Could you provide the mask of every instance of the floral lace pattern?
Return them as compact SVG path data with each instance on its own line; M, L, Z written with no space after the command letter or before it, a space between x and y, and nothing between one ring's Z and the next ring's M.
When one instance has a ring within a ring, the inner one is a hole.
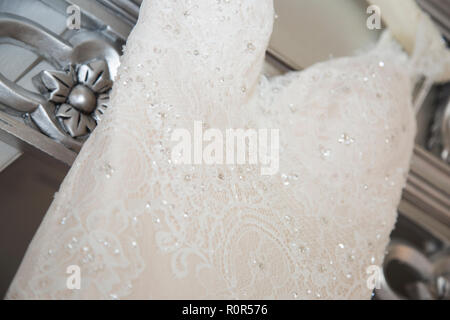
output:
M196 0L148 0L143 3L138 24L132 32L111 97L111 108L85 145L61 187L26 255L8 294L8 299L121 298L163 298L320 299L370 298L372 292L367 286L367 266L381 264L390 233L396 221L396 209L405 181L413 146L415 123L411 102L412 90L407 57L395 49L379 48L361 56L328 61L302 71L271 79L261 76L262 63L272 28L273 0ZM257 165L179 165L171 161L171 132L176 128L192 129L194 120L202 120L206 126L218 128L280 128L280 172L272 176L261 176ZM79 264L81 271L81 290L66 289L66 267Z

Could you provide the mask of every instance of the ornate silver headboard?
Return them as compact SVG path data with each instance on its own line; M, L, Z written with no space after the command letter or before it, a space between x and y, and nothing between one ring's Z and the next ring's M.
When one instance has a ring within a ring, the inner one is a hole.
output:
M25 88L0 72L0 138L22 151L41 151L70 165L86 139L94 129L109 105L109 94L119 63L122 47L138 16L140 0L24 0L19 3L15 1L0 0L0 44L10 44L29 50L37 56L36 60L29 69L41 61L46 61L48 67L31 76L33 88ZM43 25L46 19L53 19L56 11L67 21L67 27L56 32ZM75 29L70 24L79 12L80 24ZM39 7L39 20L27 18ZM24 15L16 14L17 10Z

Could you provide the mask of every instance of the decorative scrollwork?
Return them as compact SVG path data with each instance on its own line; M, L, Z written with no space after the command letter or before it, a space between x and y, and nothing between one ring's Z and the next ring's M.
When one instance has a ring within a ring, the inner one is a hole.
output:
M427 143L427 148L433 153L438 156L440 156L443 161L450 163L450 100L448 94L450 88L450 84L446 84L439 87L434 103L437 107L431 124L429 137Z
M63 71L43 71L33 78L33 82L38 90L51 102L56 105L56 110L55 114L61 125L68 134L74 138L82 137L91 133L94 129L104 113L109 106L109 93L113 83L111 79L107 64L104 60L99 59L87 63L74 66L70 65Z
M110 90L112 85L112 80L119 64L119 45L97 31L80 30L71 35L69 39L65 39L33 21L13 14L0 13L0 36L3 42L17 45L36 52L48 62L55 67L55 71L43 71L32 79L40 94L30 91L11 81L0 73L0 103L5 106L7 111L17 116L22 116L29 120L27 124L39 130L46 135L60 142L70 149L79 151L83 143L99 122L102 115L108 107Z

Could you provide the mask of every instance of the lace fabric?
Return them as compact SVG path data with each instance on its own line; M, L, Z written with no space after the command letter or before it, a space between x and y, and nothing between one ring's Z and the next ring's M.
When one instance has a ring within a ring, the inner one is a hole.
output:
M112 95L112 107L85 145L63 183L31 244L7 295L8 299L137 299L234 299L368 299L373 291L367 287L367 267L381 264L390 233L396 221L396 210L406 178L413 147L415 124L411 101L412 91L409 59L399 50L381 47L361 56L331 60L305 70L270 79L261 76L262 63L272 28L273 12L272 0L211 1L164 1L148 0L143 2L139 20L129 39ZM280 128L280 171L274 176L262 176L257 165L182 165L171 162L171 134L176 127L191 130L195 120L201 120L207 128ZM81 290L69 290L66 286L68 265L78 265L81 269Z

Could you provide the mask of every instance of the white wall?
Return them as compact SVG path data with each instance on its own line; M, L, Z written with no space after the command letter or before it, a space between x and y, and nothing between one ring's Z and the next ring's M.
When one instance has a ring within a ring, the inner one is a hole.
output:
M275 9L278 17L275 22L274 30L270 45L270 51L297 69L305 68L317 62L327 60L331 56L336 57L352 55L358 51L371 47L379 37L380 31L370 31L366 26L366 21L369 16L366 12L368 5L365 0L275 0Z

